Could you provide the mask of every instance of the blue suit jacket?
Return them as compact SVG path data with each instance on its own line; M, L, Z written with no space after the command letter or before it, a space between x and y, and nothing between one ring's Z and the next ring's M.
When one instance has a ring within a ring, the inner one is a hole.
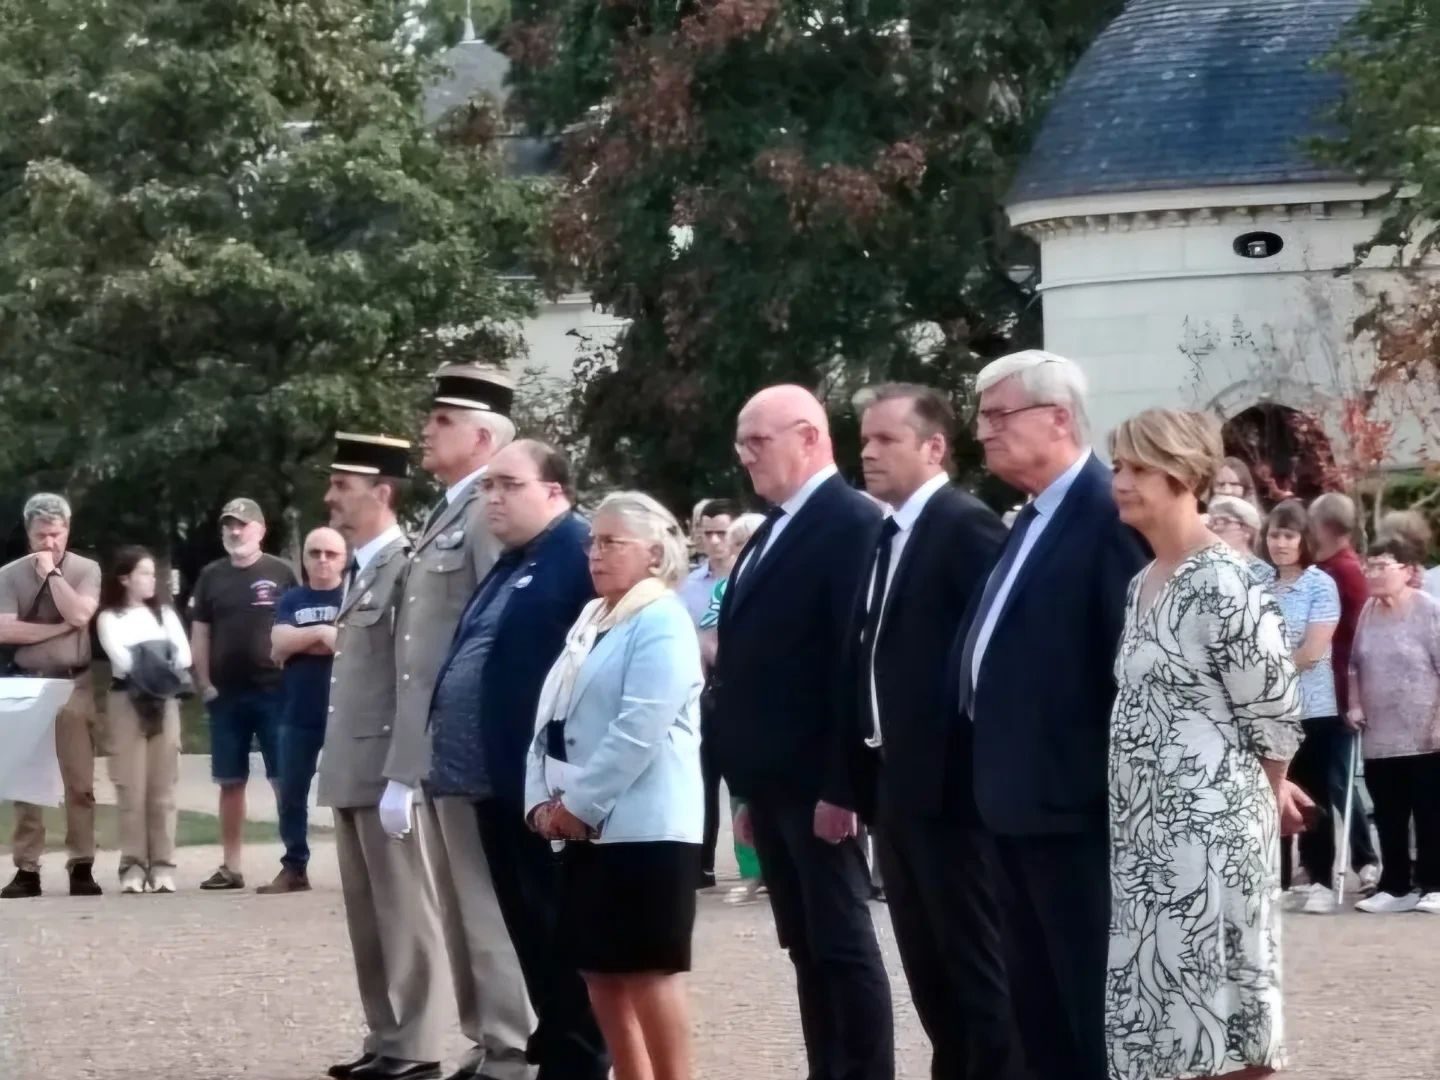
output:
M700 844L704 825L703 786L700 762L699 699L702 681L698 639L690 615L674 593L652 603L606 634L595 646L578 673L565 722L566 760L581 770L561 797L565 806L580 819L600 830L598 842L671 841ZM537 716L535 736L527 764L526 812L550 798L543 771L548 734Z
M576 514L570 512L528 548L503 553L477 588L470 605L483 594L492 577L509 575L523 558L524 570L509 587L511 591L485 665L479 698L472 713L462 717L445 716L444 722L478 724L483 742L488 780L496 797L515 805L518 814L523 800L527 750L531 741L539 695L546 676L580 610L594 595L585 548L590 534L589 526ZM440 686L472 621L468 604L435 685Z
M813 803L818 798L856 809L864 765L851 739L856 682L855 650L850 629L857 596L877 539L881 510L837 475L819 486L755 566L741 566L740 577L725 591L718 628L719 648L710 683L714 716L706 736L714 741L715 757L733 793L740 797L766 795Z
M994 833L1019 836L1057 834L1104 828L1107 818L1107 756L1111 709L1116 691L1113 671L1122 629L1128 584L1148 559L1139 537L1120 521L1111 494L1110 470L1094 457L1080 474L1029 554L1005 602L981 662L973 707L974 793L981 820ZM947 673L947 714L960 724L971 724L971 718L959 714L960 658L970 624L976 618L983 588L978 589L956 636Z

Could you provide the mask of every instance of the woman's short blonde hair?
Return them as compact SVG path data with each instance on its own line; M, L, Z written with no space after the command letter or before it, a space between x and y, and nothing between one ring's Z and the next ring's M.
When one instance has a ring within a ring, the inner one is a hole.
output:
M593 518L597 520L603 515L609 515L622 521L632 536L653 544L660 549L660 559L653 573L670 588L675 588L684 578L688 570L688 548L685 534L673 514L652 497L641 492L626 491L614 493L604 498L595 511Z
M1219 421L1211 414L1187 410L1152 408L1122 422L1110 435L1109 444L1112 459L1161 472L1170 477L1179 487L1201 498L1207 495L1224 460L1223 443Z
M764 515L758 513L750 512L741 515L733 520L726 533L726 543L729 548L738 554L754 533L764 523Z

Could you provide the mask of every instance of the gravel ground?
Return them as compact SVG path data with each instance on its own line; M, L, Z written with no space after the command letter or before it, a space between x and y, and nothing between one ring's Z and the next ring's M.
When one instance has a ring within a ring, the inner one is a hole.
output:
M0 1080L238 1080L310 1080L357 1048L362 1032L332 844L316 846L312 894L274 898L245 894L202 894L193 887L219 860L215 849L191 848L181 851L181 893L168 897L47 898L0 904ZM1346 1080L1377 1075L1390 1080L1434 1080L1440 1076L1440 917L1417 915L1380 917L1349 914L1332 918L1290 917L1285 931L1292 1076L1309 1080ZM700 1077L801 1078L803 1059L788 963L775 945L768 911L763 905L736 907L710 894L702 898L692 986ZM926 1044L908 1001L885 911L877 904L876 914L895 988L901 1080L919 1080L928 1075ZM268 878L278 863L279 847L252 848L247 863L253 885ZM56 889L63 881L58 859L50 858L46 883ZM113 854L100 866L107 887L113 880ZM452 1059L462 1049L457 1037L449 1048Z

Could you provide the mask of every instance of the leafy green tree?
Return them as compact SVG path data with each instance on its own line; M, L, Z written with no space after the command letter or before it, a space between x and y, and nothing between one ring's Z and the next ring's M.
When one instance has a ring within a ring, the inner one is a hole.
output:
M1338 133L1315 143L1321 157L1346 166L1364 179L1389 184L1386 213L1372 242L1359 254L1369 254L1374 247L1392 247L1410 287L1375 296L1374 306L1357 322L1356 331L1373 337L1378 360L1365 394L1367 405L1387 398L1419 425L1431 446L1440 436L1440 286L1434 269L1440 247L1440 109L1440 6L1430 0L1369 0L1326 63L1344 76L1344 93L1333 115ZM1360 422L1373 428L1376 424L1366 411ZM1383 508L1377 495L1376 514Z
M421 124L420 101L434 69L433 48L417 37L414 10L382 0L0 0L0 489L14 497L41 485L74 495L83 542L102 547L125 541L211 546L213 515L226 498L243 491L295 523L319 512L320 464L334 429L412 431L428 373L446 358L507 358L515 352L514 321L530 309L528 292L504 273L524 261L542 196L500 175L497 152L476 125L450 125L437 136Z
M619 481L643 483L678 507L698 493L739 489L731 443L735 413L747 395L766 383L790 379L822 390L839 406L859 383L876 378L913 378L944 386L965 406L970 377L980 361L1039 338L1039 306L1033 303L1034 248L1007 227L1000 201L1051 93L1094 34L1121 6L1119 0L707 0L516 0L500 43L515 63L512 106L535 131L567 132L568 182L550 223L553 279L590 288L597 302L631 321L585 388L579 416L596 466Z

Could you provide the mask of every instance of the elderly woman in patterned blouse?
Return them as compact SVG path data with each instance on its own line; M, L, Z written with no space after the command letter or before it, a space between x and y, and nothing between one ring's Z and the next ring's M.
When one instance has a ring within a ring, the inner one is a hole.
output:
M1250 574L1244 559L1207 529L1198 505L1223 461L1219 427L1211 416L1192 412L1149 410L1121 424L1111 436L1115 498L1122 520L1144 535L1156 557L1131 583L1116 673L1118 692L1112 716L1110 779L1112 917L1106 996L1110 1075L1117 1080L1266 1076L1282 1064L1278 881L1281 825L1298 825L1305 799L1285 779L1286 765L1299 743L1299 694L1279 609Z

